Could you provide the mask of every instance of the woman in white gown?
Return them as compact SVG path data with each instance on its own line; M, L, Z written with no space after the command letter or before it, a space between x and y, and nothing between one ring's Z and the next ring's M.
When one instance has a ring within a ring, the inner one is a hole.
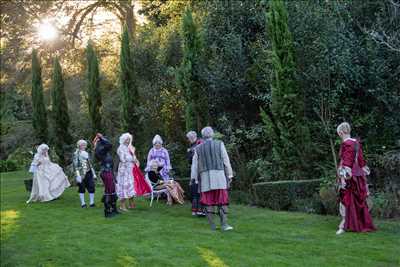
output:
M33 173L33 181L31 195L27 203L39 201L42 202L50 201L59 197L64 191L64 190L70 186L70 183L60 166L50 161L48 154L49 147L45 144L41 144L38 148L33 160L29 171Z

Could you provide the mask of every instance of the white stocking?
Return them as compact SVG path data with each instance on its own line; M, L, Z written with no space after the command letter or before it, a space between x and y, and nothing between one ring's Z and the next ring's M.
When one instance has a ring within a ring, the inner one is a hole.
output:
M86 204L85 203L84 193L79 193L79 195L81 203L82 206Z
M89 193L90 203L90 205L94 204L94 193Z
M345 206L341 203L339 205L339 211L342 218L342 219L339 225L339 229L344 229L345 222L346 210Z

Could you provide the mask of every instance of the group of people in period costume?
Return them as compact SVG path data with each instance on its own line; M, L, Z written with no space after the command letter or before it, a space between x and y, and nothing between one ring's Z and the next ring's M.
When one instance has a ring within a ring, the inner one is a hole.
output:
M153 140L153 145L148 154L148 162L145 170L149 175L144 175L140 168L140 164L136 156L135 148L132 144L132 135L128 133L122 134L119 139L119 146L116 151L119 161L117 175L114 175L112 148L111 142L99 132L93 140L94 154L100 165L100 176L104 185L104 194L102 198L104 205L104 217L112 217L117 214L135 208L134 197L149 195L154 189L149 177L153 179L155 188L165 188L168 204L179 203L184 204L184 192L178 182L174 181L170 174L172 168L168 152L163 146L162 138L157 134ZM38 201L44 202L53 200L59 197L70 184L61 167L51 162L48 156L49 147L45 144L38 147L29 171L33 173L33 185L31 196L27 202ZM82 208L86 208L85 193L89 193L89 207L95 207L95 184L96 174L90 154L86 151L88 143L84 140L79 140L73 156L73 165L77 187ZM121 203L117 209L117 199Z
M117 175L114 175L112 144L106 137L99 133L93 139L94 155L100 166L100 176L104 185L104 193L102 199L105 217L112 217L119 213L135 208L134 197L148 195L154 190L164 189L167 199L167 204L184 202L184 192L179 183L173 180L170 175L172 168L168 151L163 145L162 137L157 135L152 139L153 146L148 153L145 174L141 171L135 148L132 144L132 134L125 133L120 136L117 151L119 161ZM206 217L212 231L217 228L214 219L214 215L219 215L221 231L228 231L234 228L228 224L229 189L233 178L233 173L228 154L224 142L214 139L214 130L208 126L201 130L202 138L198 138L196 132L192 131L188 132L186 136L190 144L187 153L187 159L191 168L190 173L191 211L193 216ZM342 141L340 149L340 163L337 169L339 200L339 210L342 218L337 231L338 235L347 231L358 232L367 232L376 230L369 212L367 201L369 193L366 177L370 172L363 157L363 151L359 140L351 138L351 129L349 124L345 122L337 126L337 133ZM33 174L32 192L27 203L38 201L43 202L58 199L70 184L61 167L50 160L48 154L49 148L46 144L42 144L38 147L29 171ZM87 151L87 142L80 139L77 143L77 148L73 155L73 164L81 207L86 209L85 192L89 193L89 207L95 207L95 182L96 176L90 155ZM116 207L119 199L119 208Z

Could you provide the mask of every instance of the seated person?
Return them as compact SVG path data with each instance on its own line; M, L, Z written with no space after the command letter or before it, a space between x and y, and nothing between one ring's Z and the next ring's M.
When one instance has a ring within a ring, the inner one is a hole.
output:
M151 182L153 185L153 189L158 190L167 189L166 193L167 195L167 203L168 205L172 205L174 201L178 203L183 204L184 202L183 194L184 192L179 183L171 179L167 180L164 180L161 175L161 174L163 167L158 165L160 164L155 160L151 160L148 164L149 165L148 178Z
M146 172L154 171L159 170L159 173L164 181L165 182L166 182L172 178L169 177L169 173L172 168L168 151L167 149L163 147L163 142L160 136L156 135L153 140L153 146L149 151L147 159L147 165L145 169Z
M159 172L161 171L163 167L158 165L157 161L153 160L152 160L150 164L150 171L148 172L148 176L150 180L153 184L157 184L164 180L162 178Z

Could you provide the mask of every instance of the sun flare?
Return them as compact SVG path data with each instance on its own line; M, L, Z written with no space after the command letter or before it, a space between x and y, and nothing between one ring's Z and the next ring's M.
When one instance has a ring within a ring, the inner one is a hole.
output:
M38 34L40 39L47 41L53 40L58 36L58 32L57 30L51 23L47 22L42 22L42 23L38 25Z

